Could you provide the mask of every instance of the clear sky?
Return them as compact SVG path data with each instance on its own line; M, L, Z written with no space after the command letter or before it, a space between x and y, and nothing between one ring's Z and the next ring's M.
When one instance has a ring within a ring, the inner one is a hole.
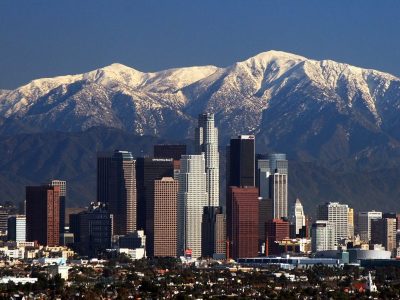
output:
M0 89L14 88L36 78L85 72L117 61L143 71L155 71L173 67L213 64L219 66L226 66L261 52L272 49L286 51L317 59L331 59L359 66L381 70L400 76L400 1L343 0L324 1L320 0L294 1L278 0L274 1L264 0L141 0L0 0Z

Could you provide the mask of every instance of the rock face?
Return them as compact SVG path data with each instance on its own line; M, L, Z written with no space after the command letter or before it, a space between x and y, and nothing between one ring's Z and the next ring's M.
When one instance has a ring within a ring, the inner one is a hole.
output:
M324 168L324 173L314 174L324 184L336 176L336 181L346 179L342 185L355 179L350 174L368 172L369 183L388 168L393 173L400 164L400 79L382 72L364 69L328 60L318 61L292 54L276 51L268 51L224 68L212 66L180 68L153 73L144 73L120 64L115 64L83 74L35 80L12 91L0 90L0 136L27 133L49 133L57 131L79 133L94 127L113 128L137 136L154 136L169 140L192 138L197 115L205 111L215 112L220 134L220 145L224 146L232 135L253 133L257 135L258 152L275 151L288 153L291 160L310 163L314 169ZM299 181L301 175L314 176L305 164L297 168ZM315 196L327 201L320 186L315 186ZM301 190L308 190L304 183L293 182ZM379 187L375 187L375 196L379 196ZM390 184L384 188L393 191ZM345 196L351 195L351 190Z

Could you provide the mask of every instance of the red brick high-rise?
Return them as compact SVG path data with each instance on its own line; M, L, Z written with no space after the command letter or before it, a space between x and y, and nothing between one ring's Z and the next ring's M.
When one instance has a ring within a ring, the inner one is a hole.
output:
M59 245L60 207L60 187L58 186L42 185L44 186L26 186L26 217L27 241L37 241L40 245L55 246Z
M228 254L232 258L236 259L237 258L254 257L258 256L258 235L259 217L258 188L254 187L237 187L231 186L229 189L227 208L227 237L230 250Z
M289 238L289 222L285 220L279 219L274 219L266 222L266 228L265 232L266 236L266 255L277 255L281 254L280 252L279 245L275 242L277 241L281 241L281 240Z
M179 184L177 181L170 177L164 177L159 180L154 180L154 223L150 227L152 231L147 237L146 243L149 245L148 250L149 251L148 255L158 257L177 257L177 199Z

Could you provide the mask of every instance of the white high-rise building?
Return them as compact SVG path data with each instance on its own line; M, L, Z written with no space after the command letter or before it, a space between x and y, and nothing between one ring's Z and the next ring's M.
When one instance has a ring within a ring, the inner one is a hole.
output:
M301 205L300 199L297 198L293 207L293 210L291 216L291 223L295 225L295 233L298 234L299 234L300 229L304 226L305 226L305 222L306 220L302 204Z
M329 202L318 207L318 213L317 220L325 220L331 222L335 227L335 241L338 245L344 240L348 239L348 225L349 227L348 218L348 211L349 209L347 204L341 204L337 202Z
M275 174L270 175L270 181L271 189L270 187L271 194L271 198L273 202L274 210L274 219L287 218L288 216L288 193L287 174L277 173L273 173Z
M272 153L268 155L268 159L259 159L257 162L257 179L260 197L265 199L268 198L272 199L274 208L273 217L276 218L288 217L288 161L286 158L286 154L280 153Z
M315 252L329 250L337 250L336 244L335 235L335 228L334 224L328 221L324 220L317 220L312 226L312 252Z
M190 252L193 258L197 258L201 257L202 231L201 232L202 224L203 207L208 206L208 195L206 187L205 159L204 154L199 155L183 155L181 158L180 174L178 175L179 181L178 204L178 230L178 254L182 255Z
M207 181L206 184L206 189L208 193L208 206L219 206L219 163L218 140L218 130L215 126L214 115L213 113L203 113L198 116L198 126L195 131L195 142L196 154L204 153L205 157L205 169Z
M10 240L20 242L25 242L26 240L26 216L24 215L17 215L13 216L8 217L8 240Z
M360 212L358 213L357 222L357 230L361 240L367 243L371 240L371 221L375 219L382 219L382 212L374 211L369 211L367 212Z

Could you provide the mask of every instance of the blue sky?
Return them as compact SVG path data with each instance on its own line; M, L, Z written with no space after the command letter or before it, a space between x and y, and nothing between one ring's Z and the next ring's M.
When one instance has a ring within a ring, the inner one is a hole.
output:
M143 71L155 71L173 67L213 64L219 66L225 66L270 49L286 51L317 59L331 59L359 66L381 70L400 76L400 1L338 0L333 1L311 0L306 1L231 0L145 0L141 1L129 0L1 0L0 5L0 88L14 88L36 78L85 72L115 62L119 62Z

